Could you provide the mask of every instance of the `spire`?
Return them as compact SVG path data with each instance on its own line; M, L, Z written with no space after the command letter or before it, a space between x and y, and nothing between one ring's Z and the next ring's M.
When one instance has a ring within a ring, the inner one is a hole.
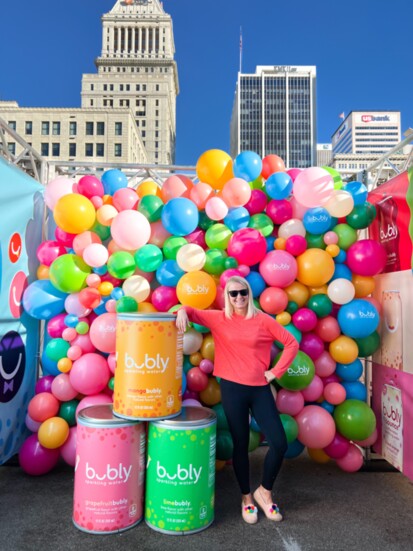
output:
M146 14L150 15L153 14L165 14L162 2L158 0L117 0L116 4L112 8L109 13L118 15L125 14L125 15Z

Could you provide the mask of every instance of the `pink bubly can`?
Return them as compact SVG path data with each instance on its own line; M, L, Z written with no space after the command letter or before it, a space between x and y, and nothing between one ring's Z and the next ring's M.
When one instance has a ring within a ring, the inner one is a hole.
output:
M112 405L99 405L82 409L78 415L77 436L77 448L75 469L73 522L77 528L88 533L99 534L117 533L128 529L139 523L143 516L143 506L145 463L145 448L146 436L144 423L126 420L113 416Z

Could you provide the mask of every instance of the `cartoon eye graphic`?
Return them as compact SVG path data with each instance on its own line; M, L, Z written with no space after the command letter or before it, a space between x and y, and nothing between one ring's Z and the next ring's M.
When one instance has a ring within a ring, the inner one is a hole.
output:
M10 331L1 338L0 345L0 403L6 403L12 400L16 395L20 388L24 376L26 361L26 354L24 342L18 333L14 331Z

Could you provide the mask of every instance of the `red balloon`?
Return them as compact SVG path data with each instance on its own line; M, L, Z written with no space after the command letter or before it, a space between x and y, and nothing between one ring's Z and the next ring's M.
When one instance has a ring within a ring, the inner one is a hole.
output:
M187 386L190 391L201 392L207 388L209 379L207 375L198 367L194 367L189 370L186 375L187 377Z
M272 174L276 172L285 172L286 168L283 160L278 156L274 154L270 154L263 158L262 165L262 170L261 174L263 178L267 179Z

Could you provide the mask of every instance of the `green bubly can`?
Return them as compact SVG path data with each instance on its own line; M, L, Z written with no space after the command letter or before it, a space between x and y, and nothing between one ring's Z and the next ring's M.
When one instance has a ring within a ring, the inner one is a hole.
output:
M154 530L171 535L183 535L195 533L205 529L214 521L215 475L216 437L216 415L211 409L202 407L183 407L180 415L171 419L150 422L148 430L148 454L146 476L145 523Z

